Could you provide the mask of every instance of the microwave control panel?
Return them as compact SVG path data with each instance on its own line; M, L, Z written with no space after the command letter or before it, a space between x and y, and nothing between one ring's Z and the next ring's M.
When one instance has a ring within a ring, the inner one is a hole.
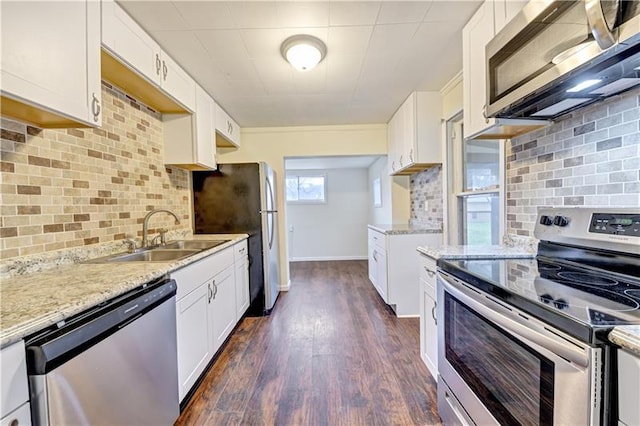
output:
M604 234L640 237L640 215L634 214L597 213L593 213L591 219L589 232Z

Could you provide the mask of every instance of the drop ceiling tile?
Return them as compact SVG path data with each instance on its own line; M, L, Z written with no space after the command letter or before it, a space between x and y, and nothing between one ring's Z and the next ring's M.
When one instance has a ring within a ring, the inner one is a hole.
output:
M278 56L253 59L254 66L259 76L260 80L264 81L271 80L281 81L288 80L292 80L293 76L293 67L278 54Z
M190 29L231 29L237 27L233 21L228 7L226 3L215 1L211 2L207 1L173 1L174 5Z
M295 35L300 34L310 35L318 38L326 44L328 43L328 27L302 27L298 28L284 28L283 31L285 35L285 38Z
M304 72L293 72L293 80L298 93L303 94L311 93L316 94L324 92L326 87L326 63L321 63L312 70Z
M277 2L277 9L280 22L280 26L285 27L295 28L302 27L316 27L327 26L329 22L329 2L299 2L291 1L289 2Z
M419 24L415 23L408 24L375 25L371 40L367 52L371 52L377 54L383 54L394 53L403 48L411 39L418 28Z
M263 83L258 80L228 80L228 83L231 89L234 96L245 97L249 97L266 96L267 94L264 89Z
M380 9L380 2L368 1L332 1L330 4L330 26L337 26L364 25L371 25L375 23Z
M196 36L210 55L211 59L215 61L225 60L231 58L248 58L248 53L239 30L200 30L195 32Z
M390 1L382 3L376 23L379 24L393 24L402 23L421 22L431 5L431 1Z
M328 36L327 47L328 51L331 55L338 54L357 54L366 51L368 45L372 35L373 30L373 26L345 26L341 27L330 27L328 31Z
M281 25L277 9L276 2L249 1L249 2L240 1L238 2L227 2L232 19L239 28L247 29L256 28L279 28Z
M124 8L146 31L157 30L185 30L189 28L186 23L182 18L175 7L171 2L157 1L122 1L117 3ZM135 19L140 16L144 16L144 20Z
M257 80L259 78L252 61L248 59L236 59L232 58L228 59L224 58L220 58L216 63L223 72L228 80Z
M434 1L424 17L424 22L455 22L466 23L484 1L473 1L461 0L453 2L439 0L441 1Z
M287 37L282 29L242 29L241 34L250 58L273 58L276 56L280 56L280 47L282 43Z
M271 95L292 95L296 94L297 89L292 79L287 79L285 80L263 80L263 84L266 94Z

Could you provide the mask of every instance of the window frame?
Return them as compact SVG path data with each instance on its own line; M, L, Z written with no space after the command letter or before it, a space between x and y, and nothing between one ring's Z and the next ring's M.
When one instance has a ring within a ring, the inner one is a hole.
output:
M291 172L287 171L285 177L285 202L288 204L294 204L298 205L303 204L317 205L322 204L326 204L328 196L327 191L327 173L305 172ZM300 188L300 178L323 178L323 200L311 200L307 199L301 200L299 198ZM298 181L298 200L289 200L288 195L287 180L291 179L295 177Z
M505 197L506 193L505 185L506 159L505 153L506 143L504 139L498 140L499 160L498 186L494 188L485 188L473 190L464 190L465 169L463 116L461 112L447 121L446 130L447 147L446 152L448 167L446 179L448 188L446 200L447 210L447 216L451 225L448 228L446 238L449 244L456 245L467 245L466 234L463 229L465 222L464 201L470 197L486 194L487 195L498 195L498 241L492 241L492 244L501 244L505 235L506 223L505 219L506 205Z

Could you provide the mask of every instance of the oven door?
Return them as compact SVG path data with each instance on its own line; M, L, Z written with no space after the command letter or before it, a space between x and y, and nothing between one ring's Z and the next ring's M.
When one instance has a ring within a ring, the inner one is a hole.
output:
M445 424L508 424L512 425L599 424L600 414L600 350L580 343L536 319L529 316L445 273L438 272L438 318L444 319L438 322L439 361L439 412Z

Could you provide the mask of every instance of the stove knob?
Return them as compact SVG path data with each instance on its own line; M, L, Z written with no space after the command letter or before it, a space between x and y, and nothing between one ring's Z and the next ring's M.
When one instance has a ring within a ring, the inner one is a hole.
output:
M542 215L540 218L540 224L546 226L550 226L552 225L554 221L554 217L549 216L545 215Z
M564 309L568 308L569 305L568 304L564 299L558 299L554 301L554 305L556 308L561 310Z
M547 294L542 294L544 295L539 296L540 299L543 303L548 304L553 300L553 297L551 295Z
M564 227L568 225L570 220L569 217L561 216L555 216L554 221L553 219L553 224L560 227Z

